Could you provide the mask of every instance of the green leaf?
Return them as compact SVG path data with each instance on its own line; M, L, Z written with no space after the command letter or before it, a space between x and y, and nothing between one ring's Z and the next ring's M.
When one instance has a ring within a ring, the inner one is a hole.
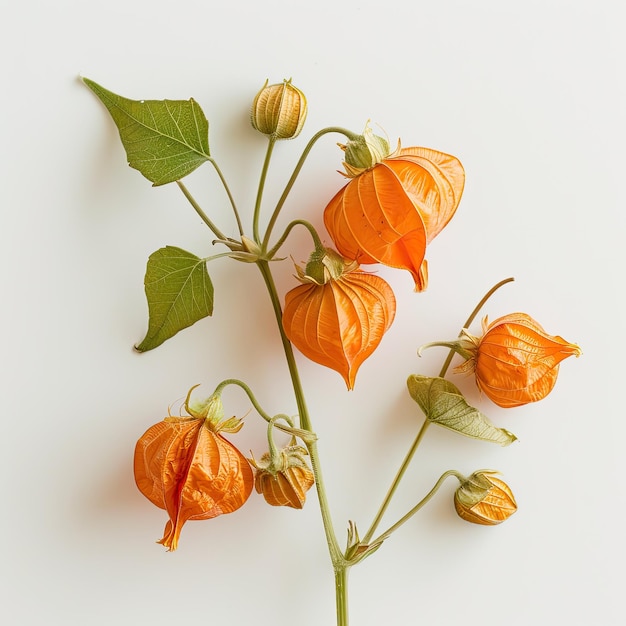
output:
M469 437L492 442L505 446L510 444L517 439L515 435L504 429L494 426L488 418L478 410L467 403L463 395L455 385L443 378L438 377L434 378L418 375L410 375L407 384L411 397L417 402L429 421L435 423Z
M146 336L141 343L134 347L141 352L155 348L184 328L189 327L197 321L212 314L213 310L214 289L206 268L206 261L177 247L167 246L156 251L149 258L144 281L149 310L149 326Z
M87 78L83 78L84 83L94 92L107 108L119 130L121 140L126 151L129 165L138 170L156 186L182 179L210 158L208 138L208 121L198 104L193 100L130 100L109 91Z

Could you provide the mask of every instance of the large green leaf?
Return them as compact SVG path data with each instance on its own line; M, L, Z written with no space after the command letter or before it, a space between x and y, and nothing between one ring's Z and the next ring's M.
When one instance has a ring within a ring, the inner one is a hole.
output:
M179 331L212 314L214 290L206 268L206 262L198 257L177 247L167 246L156 251L149 258L144 281L149 310L149 326L146 336L135 348L141 352L155 348L174 335Z
M127 154L129 165L138 170L156 186L182 179L210 158L208 138L208 121L198 104L193 100L130 100L109 91L87 78L83 78L84 82L99 98L107 108L119 130L120 136Z
M443 378L412 375L407 379L407 384L411 397L417 402L429 421L435 423L469 437L497 443L504 446L508 445L517 439L513 434L506 430L493 425L487 417L478 410L468 404L460 391L455 385Z

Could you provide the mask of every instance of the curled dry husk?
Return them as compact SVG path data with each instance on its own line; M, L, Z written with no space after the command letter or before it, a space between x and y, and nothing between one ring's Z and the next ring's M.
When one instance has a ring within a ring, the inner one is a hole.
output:
M483 525L495 525L504 521L517 511L517 505L511 489L505 482L496 477L497 472L489 470L481 470L474 473L462 483L455 493L454 502L457 514L466 521Z
M456 369L459 371L474 371L478 388L496 404L506 408L518 406L544 399L550 392L556 383L560 362L571 355L580 356L582 352L579 346L565 341L562 337L549 335L535 320L525 313L512 313L489 323L486 316L483 321L483 335L479 339L464 331L464 348L469 356L468 360Z
M353 389L358 369L379 345L385 332L389 329L395 316L396 304L394 293L388 283L378 276L361 271L355 263L347 263L333 251L327 249L326 254L319 263L324 269L321 279L312 262L308 262L306 274L297 267L302 284L286 293L283 317L283 327L288 338L305 356L340 373L349 389Z
M282 449L276 458L272 459L269 453L264 453L259 461L253 458L249 460L255 469L255 488L258 493L263 495L267 503L273 506L286 506L299 509L303 508L306 498L306 493L314 483L314 474L307 464L305 458L308 453L302 446L291 445Z
M248 462L238 449L221 435L219 431L234 432L241 427L241 421L231 419L221 422L215 413L221 413L221 400L218 407L210 400L207 404L209 410L197 412L190 409L191 417L167 417L147 430L137 442L134 457L134 473L137 486L143 495L158 507L166 510L169 517L163 537L159 542L171 551L177 548L180 532L186 521L208 519L237 510L245 503L251 493L253 482L253 472Z
M361 264L381 263L396 268L408 270L414 278L416 291L422 291L427 287L428 276L425 258L427 244L443 229L453 216L460 202L465 180L464 170L459 160L448 154L422 147L400 148L380 160L373 159L372 167L364 168L346 166L350 180L328 204L324 212L324 223L339 252L346 258L354 259ZM376 149L379 155L379 144Z

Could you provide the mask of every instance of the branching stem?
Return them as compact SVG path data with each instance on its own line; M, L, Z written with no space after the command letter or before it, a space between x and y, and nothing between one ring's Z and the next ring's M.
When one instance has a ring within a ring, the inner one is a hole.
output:
M358 137L354 133L339 127L330 127L320 131L313 136L305 148L271 216L262 239L259 227L262 199L269 166L276 139L270 137L260 177L252 223L254 240L265 254L256 261L270 297L289 371L298 411L299 428L294 428L289 417L281 415L271 417L263 410L248 385L237 379L228 379L221 382L214 392L219 393L228 385L237 385L245 391L259 415L268 422L268 428L277 427L302 438L308 450L315 481L322 521L335 576L337 626L348 626L348 606L347 579L351 563L344 555L339 546L332 521L321 469L316 437L313 430L292 345L284 331L282 323L282 309L269 262L280 248L296 225L303 225L309 230L316 248L321 248L322 244L318 234L310 223L303 220L292 221L272 249L267 251L272 232L282 208L313 146L323 135L333 132L341 133L350 139ZM391 500L419 446L430 423L425 420L398 471L371 525L361 543L366 544L370 542L384 515ZM428 494L404 516L374 540L372 544L380 544L405 523L432 498L449 475L463 480L458 472L451 470L443 474ZM219 240L228 244L229 241L204 212L181 181L176 181L179 187L197 213ZM215 161L209 159L220 178L232 205L240 235L244 234L239 214L225 180ZM514 279L510 278L499 283L490 290L474 309L463 327L469 326L482 306L499 287ZM445 376L455 351L451 350L442 366L440 377ZM290 426L281 426L275 422L281 418ZM272 445L271 430L268 437Z
M366 534L363 538L362 543L366 544L370 541L385 513L397 489L400 482L404 475L416 452L430 423L425 419L413 443L409 449L374 519ZM490 297L503 285L514 280L513 278L508 278L501 281L489 290L472 311L462 328L468 328ZM439 374L440 379L445 376L455 353L455 349L451 349L448 354L443 364ZM394 530L401 524L399 522L390 528ZM404 523L406 516L400 521ZM387 531L386 536L393 531Z
M307 158L312 148L319 139L326 134L334 132L342 134L349 139L355 139L358 135L344 128L338 127L328 127L315 134L310 140L304 150L270 218L263 241L263 249L267 248L274 226L282 208Z
M445 480L450 476L454 476L458 478L459 482L463 483L466 477L454 470L449 470L442 475L427 495L404 516L382 534L374 539L372 543L380 543L386 539L396 530L412 517L432 498L442 485Z

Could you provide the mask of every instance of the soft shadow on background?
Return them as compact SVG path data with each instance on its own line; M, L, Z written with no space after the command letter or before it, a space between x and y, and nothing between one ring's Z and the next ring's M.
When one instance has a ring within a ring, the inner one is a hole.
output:
M131 99L196 99L209 119L211 147L242 208L252 205L266 143L247 123L251 100L264 82L291 78L308 96L310 114L301 138L278 145L266 188L268 203L278 197L309 136L323 127L339 124L359 133L369 118L405 146L423 145L459 156L468 181L458 213L428 251L431 284L425 294L414 294L409 274L377 267L399 298L397 318L377 353L363 365L350 394L337 374L298 357L317 432L334 519L341 538L349 518L366 528L422 419L405 390L407 374L436 374L446 353L434 349L419 359L415 350L424 342L452 338L483 293L502 278L514 276L484 310L491 318L524 309L549 330L581 345L584 357L564 361L555 391L541 403L508 412L480 399L470 379L454 379L498 425L515 432L520 442L503 449L432 427L389 513L389 524L415 504L445 469L499 468L517 496L520 511L495 529L471 526L455 517L450 482L424 510L351 574L350 611L354 626L394 622L451 625L479 616L483 625L622 624L620 571L626 554L621 513L624 423L620 408L624 215L623 211L625 52L620 2L535 1L348 2L244 2L113 0L105 4L27 0L5 7L0 49L3 62L2 229L2 474L4 548L0 608L4 624L57 626L249 622L314 626L335 622L333 579L314 494L302 511L270 508L257 496L232 515L186 525L178 551L169 555L155 542L163 532L165 516L138 493L131 473L135 440L197 383L208 393L225 377L247 380L270 413L296 413L269 304L254 267L219 262L211 269L216 288L216 313L147 355L132 352L147 328L143 275L148 254L169 243L203 256L212 253L211 237L174 184L157 189L129 167L108 112L78 79L80 73ZM297 215L322 228L321 209L343 183L338 137L328 136L311 154L285 208L282 225ZM206 166L187 179L191 191L216 220L231 218L215 173ZM236 443L245 452L263 453L264 425L251 414ZM243 394L228 390L226 412L243 416L251 407ZM309 255L307 235L299 232L289 246L295 261ZM277 270L281 293L294 285L290 259Z

